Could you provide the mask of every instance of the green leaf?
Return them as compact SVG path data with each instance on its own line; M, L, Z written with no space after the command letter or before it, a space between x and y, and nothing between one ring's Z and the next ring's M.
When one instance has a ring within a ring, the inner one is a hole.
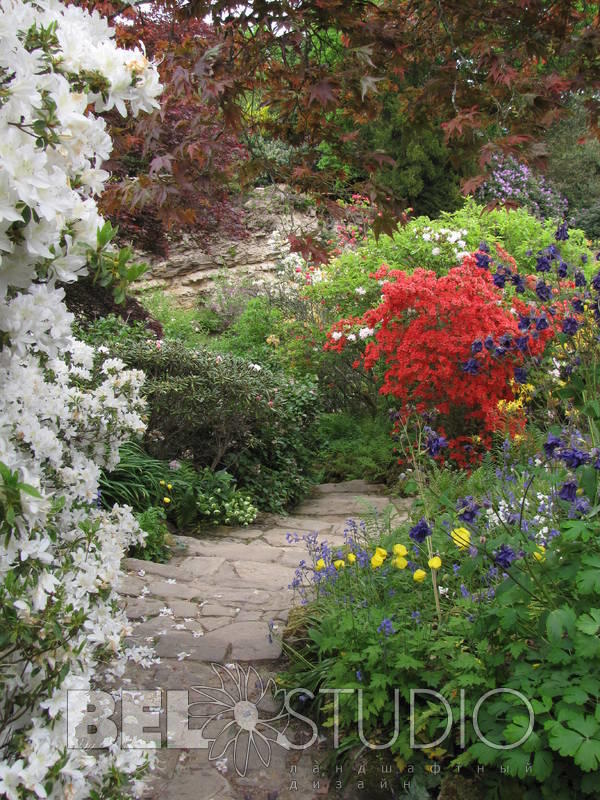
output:
M577 629L586 634L591 635L595 635L600 628L600 609L592 608L588 613L584 613L578 618L576 623Z
M576 619L575 611L567 606L551 611L546 620L546 629L548 636L550 642L554 644L561 642L565 633L570 634L573 632Z
M544 781L551 776L553 769L553 759L551 753L545 750L536 752L533 760L532 769L532 774L540 781Z
M579 472L579 484L583 489L588 499L591 503L594 503L596 499L597 489L597 472L592 466L584 466Z
M593 556L591 555L582 557L581 563L585 568L580 570L576 576L576 584L579 591L584 595L595 593L600 594L600 556Z

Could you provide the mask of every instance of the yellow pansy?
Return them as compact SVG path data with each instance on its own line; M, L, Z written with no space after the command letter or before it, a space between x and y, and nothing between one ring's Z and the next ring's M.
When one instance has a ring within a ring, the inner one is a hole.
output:
M413 574L413 580L420 583L424 581L426 577L426 572L422 569L417 569Z
M376 547L375 552L375 554L383 559L387 558L388 553L387 550L381 547Z
M533 557L539 562L541 562L545 561L545 555L544 555L546 550L545 546L541 545L538 545L538 551L537 551L533 553Z
M326 568L325 567L326 565L324 559L320 558L316 563L315 567L316 571L321 571Z
M352 565L353 564L356 562L356 556L354 553L350 553L347 555L347 559L348 563Z
M333 562L335 569L339 570L345 567L345 562L343 559L339 559Z
M170 490L172 489L172 484L168 483L170 484L167 484L167 489Z
M402 544L395 544L393 547L393 551L394 555L402 557L405 557L408 553L408 551L406 547Z
M384 562L384 558L376 553L371 559L371 565L373 569L376 569L382 566Z
M404 569L408 566L408 562L405 558L401 556L397 556L392 562L392 565L398 569Z
M451 531L451 537L454 542L459 549L465 549L470 546L471 536L469 530L463 527L459 527Z
M428 560L428 564L429 568L433 570L437 570L441 568L442 564L442 559L438 556L434 556Z

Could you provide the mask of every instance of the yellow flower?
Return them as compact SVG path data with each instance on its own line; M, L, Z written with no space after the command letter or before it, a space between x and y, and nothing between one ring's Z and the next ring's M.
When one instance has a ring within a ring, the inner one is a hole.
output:
M356 562L356 556L354 553L350 553L347 555L347 559L348 563L352 565L353 564Z
M538 551L537 551L533 553L533 557L539 562L541 562L545 561L545 555L544 555L546 550L545 546L541 545L538 545Z
M413 580L419 583L424 581L426 577L426 573L425 571L421 569L417 569L413 574Z
M395 544L393 547L393 552L396 556L405 557L408 553L408 551L406 547L402 544Z
M433 570L437 570L441 568L442 564L442 559L438 556L434 556L428 560L428 564L429 568Z
M170 490L172 489L172 484L168 483L170 484L167 484L167 489Z
M406 568L408 564L408 562L405 558L401 556L397 556L392 562L393 566L394 566L398 569L402 569L401 570Z
M169 504L171 502L171 498L165 496L164 498L163 496L163 501L165 504Z
M381 547L376 547L375 552L375 554L382 558L384 561L388 554L387 550Z
M345 567L345 562L343 559L339 559L333 562L335 569L339 570Z
M321 571L326 568L325 567L326 565L324 559L320 558L316 563L315 567L316 571Z
M371 559L371 565L373 569L376 569L382 566L384 562L384 558L376 553Z
M454 542L458 548L462 550L467 548L470 544L471 536L470 532L465 527L460 527L451 531L451 537Z
M160 480L160 482L159 482L161 486L164 486L165 485L165 481L164 480Z

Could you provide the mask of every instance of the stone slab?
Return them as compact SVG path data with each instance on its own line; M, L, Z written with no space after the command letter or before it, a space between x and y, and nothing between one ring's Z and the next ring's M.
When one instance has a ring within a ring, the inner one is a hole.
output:
M146 598L136 597L138 598L127 598L123 604L123 606L129 619L134 620L144 617L152 617L158 615L161 609L164 605L164 602L150 597Z
M331 494L311 500L304 501L296 510L296 515L304 515L321 519L325 518L329 519L333 517L352 518L366 514L371 514L375 511L380 512L391 506L389 498L382 496L354 496L348 493Z
M203 594L204 602L213 601L219 604L241 606L248 605L260 607L269 602L271 597L269 592L251 586L241 587L240 582L238 577L237 582L237 587L219 586L205 587Z
M193 637L193 634L187 631L174 631L159 638L155 646L156 654L162 658L178 660L178 654L183 653L190 654L183 660L198 661L223 661L227 652L229 644L225 637L216 638L210 633L200 637Z
M265 588L273 590L285 588L290 584L294 577L294 570L280 565L267 563L246 561L234 561L233 566L240 580L252 586Z
M332 493L373 494L380 494L385 492L386 488L384 484L369 483L361 479L354 480L338 483L326 483L318 485L314 487L313 494L318 495L324 495Z
M320 519L295 515L297 516L275 516L268 521L269 527L278 528L283 528L287 531L292 532L296 531L307 532L317 532L329 529L331 524Z
M230 657L231 661L249 661L276 660L281 654L281 644L273 637L269 641L269 627L265 622L236 622L205 635L205 639L219 643L227 649L231 647Z
M190 600L199 596L201 592L198 588L186 583L177 583L171 584L165 581L159 580L153 580L148 586L151 594L157 597L168 599L185 600Z
M202 617L235 617L237 612L235 607L212 604L204 604L201 609Z

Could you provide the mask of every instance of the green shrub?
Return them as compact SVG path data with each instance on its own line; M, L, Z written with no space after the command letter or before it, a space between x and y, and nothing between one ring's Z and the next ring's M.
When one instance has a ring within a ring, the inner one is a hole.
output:
M155 335L142 321L128 322L113 314L101 317L93 321L89 321L84 325L78 325L74 326L75 335L81 340L95 347L104 346L111 350L118 344L124 345L135 342L142 342L155 339Z
M129 551L129 555L135 558L161 563L168 561L171 556L169 541L170 537L166 524L166 513L162 507L151 506L143 512L136 514L136 518L140 526L147 534L144 544L135 546Z
M101 473L99 482L100 490L100 499L105 508L110 509L115 504L131 506L135 512L144 512L150 507L162 503L163 492L161 487L168 477L169 470L167 463L151 457L137 442L132 441L122 445L119 451L120 460L117 466L109 473Z
M461 252L475 252L483 240L491 246L496 242L515 258L521 273L535 273L536 253L541 249L555 243L556 223L542 222L523 209L506 211L502 209L489 212L471 200L467 200L463 208L453 213L442 213L436 221L424 216L417 218L398 230L393 236L382 235L377 242L371 235L366 244L353 251L344 253L323 268L323 279L307 289L307 294L316 304L321 303L328 309L338 309L337 318L360 314L379 303L380 291L377 282L368 277L382 265L410 272L419 267L443 274L461 262ZM561 250L566 262L580 265L582 253L588 256L588 271L593 263L593 254L587 245L585 232L571 228L569 240L561 243Z
M210 327L206 325L206 315L193 308L184 308L172 297L161 291L145 292L141 297L141 301L154 317L160 321L164 330L164 338L175 341L190 347L205 345Z
M337 482L345 480L360 479L391 484L396 480L400 471L394 451L394 443L391 436L392 424L383 416L356 417L346 412L322 414L318 427L318 436L320 444L318 459L320 467L319 480L323 482Z
M240 487L248 490L261 508L279 510L299 500L309 485L309 469L313 458L314 438L313 423L319 410L319 402L314 379L295 380L256 364L227 354L216 354L206 349L188 350L166 340L160 348L141 343L118 352L127 364L141 369L146 373L145 392L148 400L150 417L146 439L148 450L158 458L192 460L196 466L225 467L237 480Z

